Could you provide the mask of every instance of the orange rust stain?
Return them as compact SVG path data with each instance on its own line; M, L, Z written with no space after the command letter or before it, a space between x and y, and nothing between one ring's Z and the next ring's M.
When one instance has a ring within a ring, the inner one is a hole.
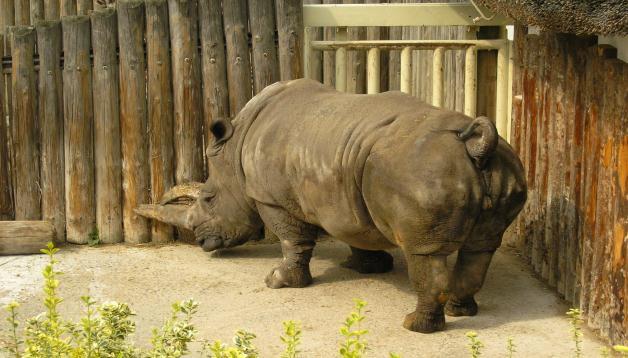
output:
M628 135L624 135L619 146L619 154L618 167L617 171L619 184L621 189L621 195L625 197L628 193L625 191L628 187Z
M622 268L626 259L626 254L623 248L623 245L626 238L625 235L626 235L624 225L621 223L616 223L614 227L613 244L613 265L616 270L618 270Z

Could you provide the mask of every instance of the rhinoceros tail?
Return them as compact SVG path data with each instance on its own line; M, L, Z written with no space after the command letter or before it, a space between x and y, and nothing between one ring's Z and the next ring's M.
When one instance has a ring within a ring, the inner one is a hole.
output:
M475 165L480 169L483 169L487 161L494 152L497 146L499 137L495 126L489 118L485 117L478 117L465 128L458 133L458 138L465 143L466 149L469 155L474 161Z

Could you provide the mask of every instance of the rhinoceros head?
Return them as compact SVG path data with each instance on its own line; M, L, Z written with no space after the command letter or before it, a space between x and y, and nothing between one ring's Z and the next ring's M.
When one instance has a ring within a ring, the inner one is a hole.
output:
M233 128L228 120L218 120L213 123L211 130L214 137L207 149L209 179L204 183L194 182L178 185L165 193L158 204L149 204L141 205L134 210L140 215L193 231L197 242L206 252L240 245L251 239L259 239L262 226L262 222L249 199L245 196L241 181L237 179L238 174L230 155L223 153L223 147L233 133Z

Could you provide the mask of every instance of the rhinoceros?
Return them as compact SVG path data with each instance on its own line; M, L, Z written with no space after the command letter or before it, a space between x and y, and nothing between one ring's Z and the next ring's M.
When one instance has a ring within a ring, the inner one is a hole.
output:
M362 273L380 273L393 269L392 256L383 250L399 247L404 253L411 282L418 295L416 310L407 315L403 324L409 330L426 333L445 329L445 313L452 316L474 316L478 309L474 296L482 286L492 256L501 243L503 233L525 204L527 189L522 164L510 146L499 136L493 123L487 117L471 118L459 113L430 106L400 91L369 95L340 93L315 81L301 79L272 84L254 97L232 121L222 118L213 121L210 130L213 137L207 147L209 179L203 184L193 183L177 186L165 194L160 204L143 204L135 210L138 214L193 231L197 242L207 251L240 245L257 236L263 225L279 237L283 254L282 262L266 276L265 283L269 288L304 287L312 282L309 264L318 234L324 232L349 245L352 252L345 265ZM456 250L459 254L450 278L445 258Z

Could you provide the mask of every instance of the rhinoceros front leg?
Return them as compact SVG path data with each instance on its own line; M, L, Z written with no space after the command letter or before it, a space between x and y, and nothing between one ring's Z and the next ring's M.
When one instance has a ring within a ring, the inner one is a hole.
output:
M443 330L445 325L444 311L443 309L448 297L448 273L446 263L446 255L419 255L407 253L406 255L410 280L416 290L418 298L416 310L406 316L403 326L410 330L423 333L428 333Z
M318 229L314 226L303 222L295 218L281 208L258 204L257 206L260 215L265 224L280 240L283 255L283 259L280 265L272 270L266 277L265 282L267 286L271 288L292 287L304 287L308 285L312 282L312 278L309 267L309 264L315 244L315 240Z
M374 251L368 250L364 250L350 246L351 250L351 254L346 261L341 264L344 267L352 269L362 274L377 273L383 273L391 271L393 268L393 258L389 253L380 250Z

